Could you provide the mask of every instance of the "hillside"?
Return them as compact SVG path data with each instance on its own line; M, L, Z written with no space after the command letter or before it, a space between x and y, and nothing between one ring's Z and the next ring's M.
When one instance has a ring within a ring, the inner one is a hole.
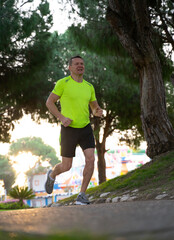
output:
M87 192L88 196L92 203L127 201L139 200L162 199L174 199L174 151L171 151L156 157L150 162L135 170L130 172L125 175L117 177L106 182L96 187L88 189ZM75 199L77 195L72 196L58 202L58 205L73 204Z

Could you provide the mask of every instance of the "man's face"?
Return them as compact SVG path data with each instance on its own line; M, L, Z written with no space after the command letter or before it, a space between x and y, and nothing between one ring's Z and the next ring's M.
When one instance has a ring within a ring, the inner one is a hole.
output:
M72 59L72 65L69 66L69 68L70 72L71 72L76 75L83 75L85 69L84 64L84 63L83 59L79 58L76 58Z

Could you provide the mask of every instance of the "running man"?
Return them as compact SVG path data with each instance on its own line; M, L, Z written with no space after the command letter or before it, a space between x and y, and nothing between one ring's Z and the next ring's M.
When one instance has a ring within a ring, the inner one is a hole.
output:
M46 105L49 110L57 119L61 121L61 150L62 162L54 166L53 170L50 170L47 175L47 179L45 185L45 189L48 194L52 194L54 183L56 176L60 174L69 170L72 166L73 157L75 156L75 150L77 145L79 144L83 151L85 158L85 166L83 172L83 179L80 192L77 197L76 202L77 205L85 205L90 203L85 193L93 173L95 160L94 155L95 143L92 129L90 124L89 115L89 105L91 109L94 116L101 117L104 111L100 108L96 99L95 92L93 85L83 79L84 69L85 71L84 61L82 57L78 56L73 56L69 61L69 70L71 75L57 81L55 87L49 96L47 100ZM61 112L59 112L55 104L60 99L61 108Z

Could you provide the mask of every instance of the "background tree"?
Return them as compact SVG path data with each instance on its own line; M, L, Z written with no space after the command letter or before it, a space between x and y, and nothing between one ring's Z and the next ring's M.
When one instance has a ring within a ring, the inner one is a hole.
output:
M154 157L154 156L170 150L174 148L174 131L167 114L166 108L164 84L162 78L161 67L157 53L151 38L152 32L152 27L150 21L149 7L148 2L144 0L145 1L109 1L109 6L107 12L107 19L111 24L122 44L132 57L133 61L139 72L141 88L141 116L143 129L148 146L147 153L150 157Z
M10 159L6 156L0 155L0 180L1 178L4 182L4 186L7 191L7 193L13 184L14 184L15 180L15 172L10 162Z
M48 169L48 167L44 167L43 164L44 162L48 162L52 167L61 161L57 159L56 152L51 146L45 144L41 138L35 137L25 137L27 138L23 138L19 139L11 144L9 154L12 155L16 156L17 155L21 152L30 152L34 155L39 157L38 158L34 166L27 171L26 174L28 176L30 184L30 188L32 189L33 187L32 183L34 175L42 173L46 173Z
M45 118L49 118L45 104L46 99L53 86L55 80L54 76L57 75L57 77L63 74L61 68L59 61L55 56L55 52L57 52L57 45L58 37L57 33L50 33L49 31L52 26L52 16L49 10L49 4L47 0L40 0L40 4L35 9L31 8L32 1L34 0L22 1L20 6L18 0L10 0L6 1L2 0L0 3L0 70L0 90L1 94L0 101L0 141L8 142L10 138L9 130L13 128L13 121L21 118L25 114L31 113L33 119L38 120L39 117Z
M17 141L12 143L10 146L9 154L15 156L19 154L19 152L30 152L34 155L39 157L37 163L39 163L40 166L42 162L46 161L48 162L53 166L61 161L57 159L56 152L51 146L50 146L44 143L42 139L37 137L25 137L27 138L22 138L17 140Z

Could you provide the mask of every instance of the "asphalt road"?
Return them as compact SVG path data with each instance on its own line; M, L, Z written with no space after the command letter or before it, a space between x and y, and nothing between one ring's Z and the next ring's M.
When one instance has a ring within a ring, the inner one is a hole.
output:
M73 231L86 232L99 235L108 235L108 239L121 240L150 240L163 239L167 240L169 239L174 240L174 200L157 200L155 201L139 201L102 204L93 204L86 206L67 206L47 208L42 208L23 210L17 210L0 212L0 230L17 231L31 233L48 234L64 232L71 232Z

